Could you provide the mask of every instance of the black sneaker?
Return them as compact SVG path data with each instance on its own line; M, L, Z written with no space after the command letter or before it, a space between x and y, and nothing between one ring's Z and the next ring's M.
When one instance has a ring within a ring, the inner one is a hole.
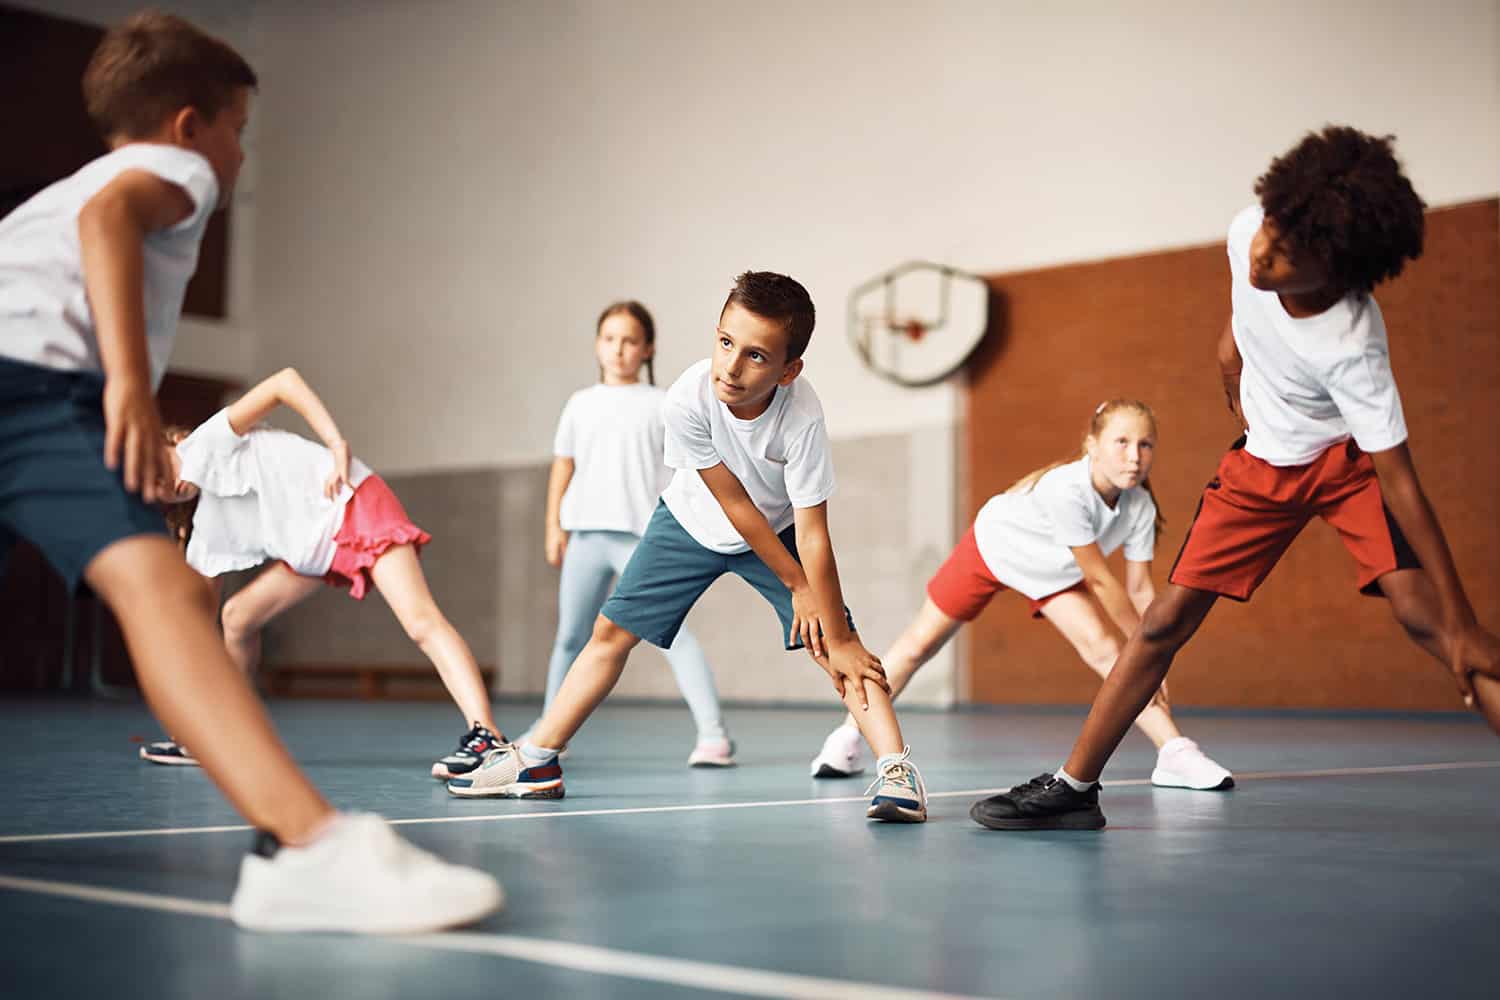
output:
M446 781L453 777L467 774L477 768L487 753L503 745L503 741L499 737L482 725L475 723L473 727L461 737L457 750L434 763L430 772L433 778Z
M1105 827L1105 818L1098 804L1098 793L1101 786L1096 782L1089 790L1077 792L1066 782L1047 772L1025 784L1013 787L1009 792L984 799L971 806L970 815L980 825L997 830L1046 830L1050 829L1095 830Z
M175 765L198 766L198 762L185 747L171 740L155 741L141 746L139 752L141 759L157 764L166 765Z

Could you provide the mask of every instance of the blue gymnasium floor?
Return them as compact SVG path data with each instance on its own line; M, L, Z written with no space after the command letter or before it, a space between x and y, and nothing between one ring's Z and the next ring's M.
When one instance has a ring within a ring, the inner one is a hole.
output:
M398 939L243 935L225 921L225 906L248 834L239 830L46 839L49 835L212 827L238 823L198 770L141 764L130 738L159 735L142 706L82 701L0 700L7 751L0 760L0 993L8 998L74 996L185 998L502 996L507 997L914 997L1495 996L1490 965L1500 908L1500 742L1470 717L1191 716L1180 721L1241 783L1229 794L1152 790L1150 745L1133 732L1106 778L1104 833L1005 834L982 831L965 814L980 791L1022 780L1060 761L1082 717L1074 711L907 712L906 728L934 797L926 827L874 826L863 819L863 781L813 782L804 769L837 714L810 710L731 710L742 766L726 772L686 770L691 730L684 709L607 705L575 742L564 802L453 800L424 770L457 737L457 720L438 705L282 702L272 709L294 751L338 806L381 811L420 845L498 874L508 893L507 910L465 933ZM501 705L501 724L527 725L534 705Z

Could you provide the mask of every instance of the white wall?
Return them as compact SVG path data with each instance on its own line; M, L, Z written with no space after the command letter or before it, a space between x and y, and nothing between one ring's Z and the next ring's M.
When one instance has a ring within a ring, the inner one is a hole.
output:
M822 313L808 365L838 437L953 421L953 389L897 390L862 372L843 342L843 298L857 281L910 256L989 272L1217 239L1270 157L1327 120L1394 134L1417 187L1432 204L1493 195L1500 187L1500 3L1452 2L1023 4L529 3L261 3L254 12L261 79L254 299L262 369L296 363L325 391L351 436L376 467L397 471L539 460L546 455L554 418L568 391L591 378L589 346L595 312L611 297L638 296L657 312L666 377L707 352L709 331L732 276L743 267L785 269L808 284Z

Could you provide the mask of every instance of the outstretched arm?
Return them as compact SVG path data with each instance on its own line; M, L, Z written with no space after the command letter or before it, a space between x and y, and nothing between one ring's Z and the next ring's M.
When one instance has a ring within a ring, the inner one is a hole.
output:
M872 681L889 695L890 687L879 659L867 650L849 627L845 614L845 606L827 522L826 502L809 508L796 508L794 512L798 547L818 614L819 626L811 630L814 636L822 632L822 640L815 645L804 638L815 661L827 671L841 697L845 695L847 685L853 684L863 709L870 708L864 684Z
M1446 648L1448 662L1456 683L1467 702L1472 705L1472 661L1465 658L1465 649L1493 644L1493 638L1478 625L1472 606L1462 586L1448 545L1432 508L1419 481L1407 444L1371 454L1384 501L1431 579L1439 598L1443 641Z
M123 483L129 491L140 490L147 503L158 499L164 475L170 466L153 391L145 331L143 240L148 234L175 225L193 214L194 204L184 189L144 170L124 171L92 197L79 212L78 229L86 294L93 319L106 381L103 402L106 432L104 462L111 470L123 464Z
M1243 360L1233 336L1233 320L1231 315L1218 339L1217 356L1225 393L1226 403L1230 412L1243 429L1247 427L1240 403L1240 383L1243 366Z
M231 429L237 434L244 434L278 405L285 405L303 418L334 455L334 471L324 488L325 496L332 497L349 482L350 451L331 415L321 400L295 369L287 367L262 381L229 406L227 414Z
M851 640L862 653L863 649L848 631L830 548L826 542L826 513L822 515L822 534L828 555L825 565L815 558L808 563L808 571L794 559L733 473L721 464L698 471L735 529L757 555L791 592L793 607L792 633L801 640L814 660L829 673L837 690L843 694L843 678L832 665L831 649L844 649L836 661L845 666ZM799 508L796 512L799 548L804 559L810 559L808 545L817 548L816 529L804 539L805 511ZM809 580L817 581L819 572L832 572L834 606L827 604L828 594L820 593ZM883 673L878 673L878 683L885 684ZM877 672L879 661L871 657ZM862 705L869 707L862 693ZM824 511L821 507L805 509Z
M1081 546L1076 546L1069 548L1083 573L1085 582L1094 596L1127 638L1134 633L1140 622L1140 614L1130 595L1111 571L1096 542ZM1148 567L1147 582L1149 587L1149 564L1144 564ZM1127 563L1127 567L1142 564Z

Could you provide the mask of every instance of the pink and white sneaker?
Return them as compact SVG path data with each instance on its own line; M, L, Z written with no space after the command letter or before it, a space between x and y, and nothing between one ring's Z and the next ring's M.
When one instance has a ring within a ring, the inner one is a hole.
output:
M688 759L688 766L698 768L725 768L735 766L734 752L735 748L733 742L726 738L699 739Z

